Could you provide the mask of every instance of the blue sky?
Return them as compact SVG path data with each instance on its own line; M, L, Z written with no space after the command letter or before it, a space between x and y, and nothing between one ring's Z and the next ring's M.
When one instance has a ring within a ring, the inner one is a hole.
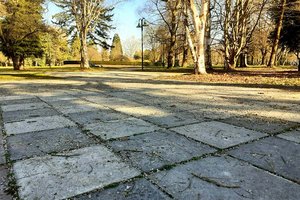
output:
M138 23L138 19L141 17L138 13L138 10L145 4L146 0L128 0L119 4L118 4L114 10L113 26L117 29L112 30L111 33L111 37L113 37L114 33L118 33L120 36L122 41L124 41L128 38L132 37L133 36L137 38L140 38L140 29L137 29L136 27ZM50 24L52 16L56 13L60 11L59 10L54 4L50 3L48 3L48 10L49 11L44 14L45 21L46 19Z

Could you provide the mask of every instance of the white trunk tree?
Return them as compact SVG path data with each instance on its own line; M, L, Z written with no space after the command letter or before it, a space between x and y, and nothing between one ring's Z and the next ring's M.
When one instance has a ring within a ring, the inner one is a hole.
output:
M186 27L187 36L190 49L191 50L194 62L194 68L195 74L206 74L205 58L206 40L205 42L206 37L205 37L207 18L209 10L209 0L185 0L187 8L189 12L187 17L192 19L193 35L192 34L191 28L188 23L185 23ZM198 5L200 5L200 9L199 9Z

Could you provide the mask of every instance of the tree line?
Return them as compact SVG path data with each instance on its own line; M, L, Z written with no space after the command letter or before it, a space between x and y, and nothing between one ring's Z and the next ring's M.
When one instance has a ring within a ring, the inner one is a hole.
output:
M157 59L161 61L166 60L167 67L182 66L186 65L189 58L194 64L196 73L206 74L206 69L212 68L213 63L223 65L226 71L234 70L237 67L246 67L248 63L266 65L270 67L285 63L286 57L292 53L298 58L298 67L300 71L300 60L299 56L300 48L300 0L148 0L148 4L144 8L143 12L147 12L148 19L152 25L149 29L148 34L150 48L157 52L161 52Z
M271 67L279 63L284 64L287 55L294 53L298 59L298 67L300 71L300 0L146 0L147 4L142 12L147 13L147 19L150 25L146 30L148 45L148 56L153 62L166 64L168 68L193 64L195 74L203 74L215 64L222 64L225 70L233 70L237 67L246 67L248 63L253 64L257 63ZM43 20L44 0L5 0L0 3L0 50L4 55L12 60L14 69L19 70L25 63L27 58L35 58L34 60L44 57L49 66L55 62L60 63L71 55L79 57L82 69L90 66L89 55L100 46L104 49L102 54L108 54L107 49L113 47L110 53L110 59L126 60L119 38L116 34L113 40L113 44L108 44L109 32L112 28L112 21L114 5L106 5L103 0L52 0L62 11L53 17L55 27L47 25ZM138 57L137 51L134 56Z

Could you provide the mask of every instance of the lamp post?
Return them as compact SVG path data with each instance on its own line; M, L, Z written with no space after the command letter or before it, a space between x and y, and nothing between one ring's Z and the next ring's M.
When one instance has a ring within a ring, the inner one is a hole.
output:
M141 52L142 56L142 72L144 69L144 50L143 39L144 41L143 31L145 26L149 26L148 25L146 22L145 18L141 18L138 23L137 28L141 28L141 42L142 54Z

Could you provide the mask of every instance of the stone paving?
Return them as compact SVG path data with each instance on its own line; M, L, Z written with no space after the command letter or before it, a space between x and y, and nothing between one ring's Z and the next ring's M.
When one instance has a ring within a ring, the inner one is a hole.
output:
M11 82L1 83L0 94L0 132L0 199L116 199L138 200L143 199L203 199L207 200L228 199L300 200L300 91L207 84L206 85L183 82L166 81L155 79L160 74L125 71L110 71L101 73L57 73L52 75L65 78L64 80Z

